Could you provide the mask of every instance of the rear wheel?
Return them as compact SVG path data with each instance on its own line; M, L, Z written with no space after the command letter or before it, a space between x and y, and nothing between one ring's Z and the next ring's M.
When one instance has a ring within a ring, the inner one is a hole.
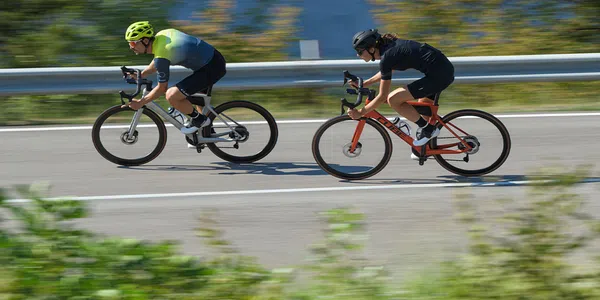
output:
M220 137L229 138L233 142L206 143L207 147L217 156L222 159L230 162L239 163L249 163L257 161L268 155L275 147L278 137L278 128L274 117L265 109L261 106L251 102L239 100L224 103L218 106L214 109L219 117L211 113L209 116L213 125L203 128L203 136L208 137Z
M461 150L467 148L446 128L449 127L455 134L464 139L471 148L469 152L458 154L448 154L434 155L435 158L442 167L451 172L463 176L481 176L487 174L496 170L505 162L509 155L511 147L511 139L508 131L502 122L492 115L482 111L469 109L456 111L448 114L442 120L447 126L441 128L440 135L429 142L432 149L438 149L442 148L454 150Z

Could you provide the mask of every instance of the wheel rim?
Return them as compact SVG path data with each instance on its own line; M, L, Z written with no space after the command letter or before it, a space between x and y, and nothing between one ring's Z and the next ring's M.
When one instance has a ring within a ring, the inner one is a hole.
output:
M127 136L130 124L133 118L135 111L118 107L113 107L101 115L94 125L92 132L92 136L95 147L102 156L112 162L123 165L137 165L145 163L158 156L164 147L166 139L166 135L164 126L158 117L150 112L145 111L140 120L133 135Z
M446 116L444 121L452 131L465 140L472 147L468 155L464 154L444 154L435 156L438 163L448 170L454 173L465 176L479 176L492 172L502 165L509 155L510 147L510 137L508 132L501 122L495 118L485 113L473 110L454 112ZM443 127L440 132L439 136L431 141L432 148L438 148L453 143L457 143L458 139L450 132L447 127ZM459 145L447 149L456 150L466 147L463 145Z
M237 133L236 135L222 120L211 114L213 120L211 128L204 129L204 136L209 136L226 138L232 141L230 142L209 143L207 145L212 152L219 157L225 160L238 163L249 162L253 162L262 158L272 151L277 140L278 134L277 126L272 116L262 107L246 101L232 101L219 106L215 110Z
M334 176L344 179L363 179L374 175L383 169L389 160L391 155L392 148L390 139L385 129L380 126L372 120L368 120L364 127L358 144L354 153L350 153L351 142L358 123L346 116L342 116L324 123L316 133L313 142L313 154L317 162L325 171Z

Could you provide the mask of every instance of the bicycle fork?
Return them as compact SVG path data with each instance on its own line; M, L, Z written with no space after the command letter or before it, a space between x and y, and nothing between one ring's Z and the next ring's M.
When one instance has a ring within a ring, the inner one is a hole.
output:
M143 114L144 107L142 107L135 111L131 124L130 122L130 124L129 128L125 135L128 141L135 139L136 131L136 129ZM144 89L142 98L148 94L149 93L147 89Z
M131 123L128 130L125 134L127 141L133 141L136 137L136 128L139 123L140 120L143 113L143 108L141 108L136 111L134 115Z
M350 153L354 153L354 152L358 146L360 137L363 131L364 127L366 123L366 119L360 119L354 133L353 138L352 136L351 146L349 150Z

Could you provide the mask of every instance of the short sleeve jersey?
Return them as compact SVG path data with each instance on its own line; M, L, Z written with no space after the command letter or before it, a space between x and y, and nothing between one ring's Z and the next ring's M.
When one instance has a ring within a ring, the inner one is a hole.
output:
M152 50L154 54L154 63L158 73L158 82L167 82L169 79L171 65L179 65L195 71L207 64L212 59L214 52L214 47L203 40L193 36L184 33L175 29L165 29L157 33L152 45Z
M425 66L429 64L434 57L431 52L430 48L425 51L424 52L422 47L424 44L411 40L398 39L381 49L380 71L382 80L391 80L392 76L392 70L396 70L403 71L409 69L415 69L426 74L426 70Z

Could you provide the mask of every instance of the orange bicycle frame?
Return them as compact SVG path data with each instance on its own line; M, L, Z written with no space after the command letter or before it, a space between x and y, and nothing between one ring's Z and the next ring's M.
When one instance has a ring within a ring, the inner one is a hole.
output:
M402 131L384 116L375 110L368 113L362 118L359 120L353 136L350 152L354 152L366 123L366 118L370 118L377 121L392 132L418 152L421 153L421 147L425 147L424 156L447 154L459 154L469 151L473 148L467 143L450 128L450 125L465 135L469 135L465 132L451 123L445 124L437 114L439 106L430 103L414 101L407 101L408 104L415 106L427 106L431 108L432 114L429 120L429 124L435 124L438 122L456 137L460 141L454 143L437 145L435 149L433 149L427 144L423 146L415 146L413 138ZM466 147L461 150L450 150L449 148L459 146L457 145L462 144ZM371 100L367 99L365 104L368 104Z

